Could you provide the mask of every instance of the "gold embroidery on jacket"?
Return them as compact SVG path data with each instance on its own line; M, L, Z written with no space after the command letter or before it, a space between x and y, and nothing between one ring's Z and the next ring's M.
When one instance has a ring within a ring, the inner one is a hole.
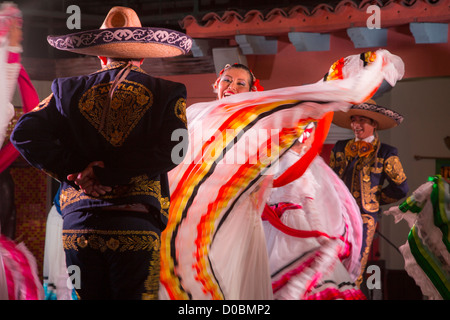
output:
M383 166L385 159L383 158L377 157L377 162L376 160L377 166L374 166L371 168L371 172L377 174L381 174L383 171Z
M66 250L76 250L83 249L88 247L92 249L104 252L107 250L122 252L127 251L150 251L155 250L159 253L160 245L160 240L158 234L152 231L118 230L63 230L62 241L63 239L63 248Z
M329 161L329 165L333 170L336 166L336 164L335 155L333 151L330 152Z
M362 197L361 202L362 206L366 211L373 212L378 212L379 208L379 191L381 190L381 186L377 185L372 187L370 174L373 167L366 166L360 171L361 189Z
M370 182L368 183L364 182L362 187L363 191L362 192L363 195L362 200L362 205L365 210L369 212L374 212L374 213L379 211L379 195L377 195L381 189L381 186L376 186L372 187L370 186Z
M48 97L42 100L36 107L31 110L31 112L35 112L40 110L46 108L53 97L53 93L51 93Z
M332 153L330 156L330 167L334 169L335 167L339 168L338 175L338 176L342 178L344 170L347 164L345 158L344 152L336 152L336 154Z
M168 218L168 211L170 206L170 202L169 197L161 197L160 200L161 209L160 211L164 216Z
M160 181L150 180L147 175L141 175L131 179L129 184L113 187L112 191L102 196L95 198L85 194L81 190L77 190L73 187L69 187L61 191L60 198L60 205L62 209L78 201L88 199L112 199L129 196L144 195L151 196L157 199L161 205L161 209L168 207L170 203L168 198L161 198L161 188Z
M149 195L159 199L161 198L161 188L160 181L150 180L146 174L134 177L130 181L129 185L129 189L124 192L127 196L132 195ZM116 196L122 196L121 195L118 191Z
M160 277L160 251L153 250L152 254L152 258L150 262L148 276L144 283L144 285L146 292L142 294L142 300L157 300L158 296Z
M183 98L179 98L175 105L175 114L185 125L187 124L186 111L186 100Z
M106 140L116 147L121 146L147 110L153 105L153 95L151 91L143 85L132 81L124 80L118 86L114 94L111 102L111 106L106 119L106 124L100 133L103 135ZM78 106L80 111L87 120L98 130L100 125L103 109L108 101L107 97L112 84L112 82L108 83L101 83L92 87L84 93L79 102Z
M363 279L371 247L376 228L377 223L373 217L367 214L362 214L361 217L362 215L363 224L365 224L367 228L367 233L365 241L366 242L362 244L364 249L362 253L361 262L361 268L360 275L356 281L356 284L359 288L361 284Z
M355 162L351 176L351 185L350 190L356 201L361 208L369 212L378 212L379 208L379 191L381 190L381 186L376 186L372 187L371 182L371 173L382 173L384 160L385 159L373 156L360 158ZM343 174L348 164L354 159L353 155L344 151L345 152L336 152L335 165L339 168L338 175L343 179ZM375 139L373 143L374 151L378 149L379 140ZM349 150L348 146L354 142L354 139L348 141L344 150Z
M393 156L386 159L385 168L385 170L388 176L398 185L402 183L406 180L406 176L403 170L403 168L399 159L398 156Z
M69 205L81 200L90 199L92 198L81 191L76 189L72 187L69 187L65 189L61 189L60 196L60 208L63 209Z

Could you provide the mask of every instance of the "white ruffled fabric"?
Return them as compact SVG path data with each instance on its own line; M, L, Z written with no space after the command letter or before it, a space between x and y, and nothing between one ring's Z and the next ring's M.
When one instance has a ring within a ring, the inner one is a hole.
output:
M272 289L271 285L264 231L261 222L261 213L270 188L271 178L269 177L242 195L238 202L216 234L215 239L211 246L210 256L211 264L225 297L232 300L250 300L254 299L259 300L272 299Z
M335 240L322 237L298 238L287 234L271 225L268 221L264 221L272 280L276 281L284 275L292 273L293 265L301 265L300 261L307 261L309 256L315 255L321 252L322 258L308 267L308 274L300 273L290 279L274 296L278 299L304 299L308 296L331 286L340 290L347 290L348 286L355 288L354 283L360 272L360 265L359 254L362 242L362 221L359 209L354 199L342 182L323 160L320 156L317 156L302 176L298 179L282 187L273 189L268 203L272 204L287 202L299 205L303 208L286 210L280 218L284 225L294 229L308 231L316 230L334 237L345 236L351 247L351 251L348 257L340 261L339 256L346 247L341 240ZM289 150L280 162L280 174L299 159L301 155ZM314 277L316 282L312 288L310 282Z
M429 278L423 270L417 263L411 251L408 243L406 242L405 244L399 247L399 249L403 256L405 261L405 269L410 277L414 280L417 285L421 290L422 294L431 300L442 300L442 297L438 291Z

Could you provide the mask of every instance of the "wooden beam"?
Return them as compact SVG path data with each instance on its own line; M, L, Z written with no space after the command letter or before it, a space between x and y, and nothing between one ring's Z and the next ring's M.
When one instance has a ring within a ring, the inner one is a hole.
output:
M429 159L433 159L446 160L450 160L450 157L442 157L426 156L414 155L414 159L416 160Z
M32 80L45 80L50 81L56 78L65 77L78 76L92 73L101 69L100 61L97 57L85 57L58 59L36 58L22 58L22 64ZM193 74L214 73L215 71L213 59L211 55L202 57L184 56L169 58L164 58L146 59L142 65L142 69L151 75L157 77L176 75Z

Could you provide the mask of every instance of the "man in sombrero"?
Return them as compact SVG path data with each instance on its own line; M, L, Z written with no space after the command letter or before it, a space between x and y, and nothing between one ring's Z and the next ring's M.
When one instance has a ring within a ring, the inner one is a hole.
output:
M403 117L393 110L377 105L375 101L370 100L358 105L354 105L346 112L339 111L334 113L333 123L341 127L353 130L355 136L354 139L337 141L330 154L330 165L333 169L345 183L359 205L363 221L363 241L361 253L361 274L357 282L360 286L370 251L379 215L381 211L381 205L393 203L405 197L408 191L407 179L395 147L382 143L379 139L377 131L389 129L397 126L403 121Z
M144 58L174 57L189 52L193 40L182 33L166 29L142 27L136 12L129 8L113 7L99 29L61 36L48 36L49 43L57 49L100 57L103 68L92 74L53 80L52 94L41 102L35 110L21 117L11 136L11 141L29 163L60 181L60 206L63 219L63 244L71 279L81 299L156 299L158 295L159 277L160 235L167 223L170 200L167 173L177 165L171 158L172 149L178 142L171 139L173 130L186 129L185 101L187 88L182 84L152 77L139 68Z

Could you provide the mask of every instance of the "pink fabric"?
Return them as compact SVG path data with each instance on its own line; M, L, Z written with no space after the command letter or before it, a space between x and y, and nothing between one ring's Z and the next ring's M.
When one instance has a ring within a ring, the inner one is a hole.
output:
M14 280L12 270L9 268L7 263L4 264L4 269L6 278L6 282L8 291L8 299L11 300L15 300L15 293L14 295L15 289Z
M338 290L334 288L328 288L318 293L310 295L305 298L307 300L362 300L366 300L366 298L362 292L358 289L351 289L343 291Z
M302 238L315 237L319 237L321 236L332 239L340 239L344 242L344 246L338 255L342 262L342 260L350 256L352 245L348 239L348 234L346 233L345 239L343 236L335 237L329 235L323 232L316 230L299 230L291 228L285 225L280 219L285 210L301 208L301 206L299 205L287 203L282 203L280 207L265 205L262 215L262 220L266 220L273 226L283 232L294 237ZM348 231L348 226L346 223L346 228Z
M272 208L273 212L274 213L279 217L281 217L286 210L299 209L303 208L302 207L301 205L284 202L281 202L274 206L269 207ZM269 208L265 208L262 214L262 220L269 220L271 219L267 215L272 213L269 210Z
M296 268L284 274L283 275L279 280L272 282L272 288L274 293L275 293L279 290L285 285L287 284L292 277L301 273L307 268L311 266L314 262L321 254L321 252L316 252L313 256L308 259L303 263Z
M18 79L18 85L20 92L23 105L23 110L25 114L30 111L39 104L39 98L37 93L25 69L21 65L21 67ZM2 172L11 165L12 162L18 157L19 153L9 141L0 151L0 172ZM20 59L20 55L18 54L11 53L10 56L13 61L16 59Z
M20 63L20 55L19 53L9 52L8 59L8 63Z
M18 299L25 300L36 300L40 299L40 289L36 284L36 278L31 265L30 261L24 251L17 245L15 243L4 236L0 236L0 245L3 249L3 257L5 268L5 272L7 280L9 300L14 300Z

